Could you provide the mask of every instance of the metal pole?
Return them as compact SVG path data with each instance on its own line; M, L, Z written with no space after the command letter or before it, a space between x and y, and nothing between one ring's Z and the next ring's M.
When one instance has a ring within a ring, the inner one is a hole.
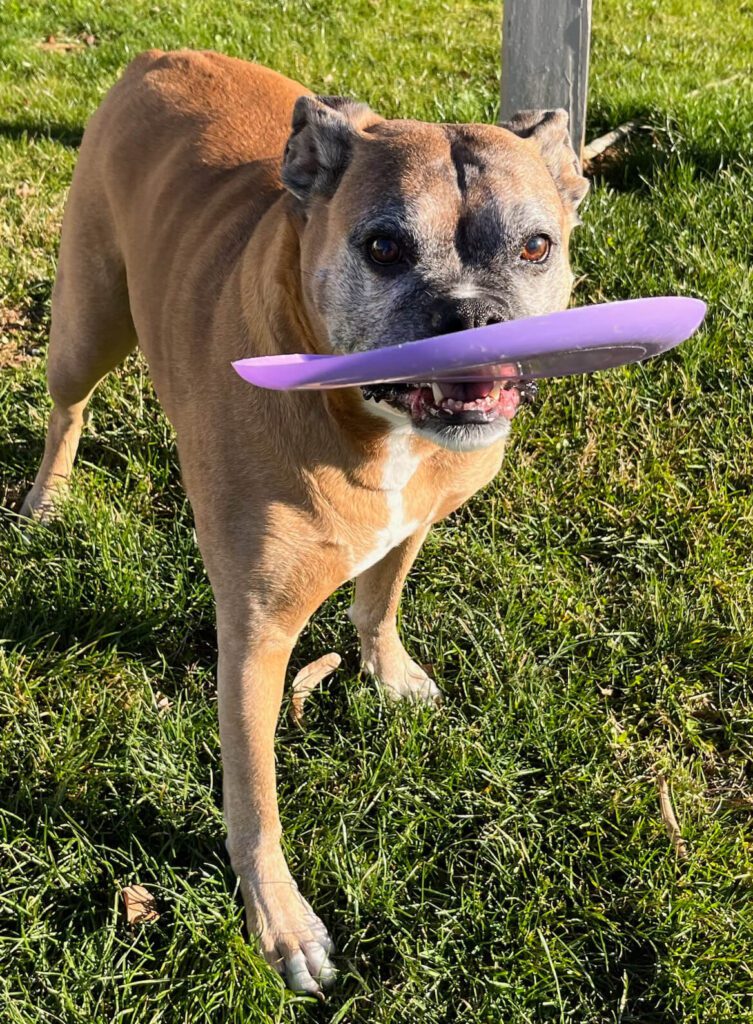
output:
M569 112L571 137L576 154L581 154L584 142L592 4L592 0L504 0L503 14L501 100L501 121L506 120L519 110L564 108Z

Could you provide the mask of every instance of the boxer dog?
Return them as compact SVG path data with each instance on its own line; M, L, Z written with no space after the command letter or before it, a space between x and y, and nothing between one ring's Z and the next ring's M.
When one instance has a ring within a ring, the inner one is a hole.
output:
M138 56L106 97L86 129L66 208L52 309L48 380L53 405L42 464L21 512L44 519L70 474L87 403L97 382L138 344L148 362L157 394L176 432L181 470L195 518L197 538L217 603L219 713L228 851L243 890L249 930L294 990L318 994L333 979L332 944L325 927L299 892L282 853L275 778L274 736L289 656L308 618L337 587L356 580L351 616L359 635L363 665L391 697L434 701L439 690L402 646L395 624L401 586L431 525L458 507L497 474L522 388L499 382L396 384L318 392L273 392L249 387L230 368L236 358L287 352L351 352L566 308L572 284L567 242L587 186L570 143L565 111L526 111L500 127L382 119L367 106L341 97L319 97L269 69L212 53L154 51Z

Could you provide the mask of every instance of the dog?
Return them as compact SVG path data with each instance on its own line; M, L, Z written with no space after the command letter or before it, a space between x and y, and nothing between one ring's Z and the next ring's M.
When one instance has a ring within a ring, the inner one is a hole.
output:
M404 649L395 626L400 589L431 525L445 517L496 476L523 388L499 382L394 384L319 392L273 392L249 387L230 367L240 357L291 352L351 352L566 308L572 285L567 246L587 185L569 140L565 111L524 111L502 126L445 124L383 119L361 102L317 95L269 69L209 52L150 52L137 56L108 94L86 128L66 207L52 307L47 383L53 404L42 463L21 512L42 519L51 515L71 472L87 403L98 381L138 344L147 359L156 393L176 432L180 466L217 607L219 711L228 851L243 892L249 933L258 936L263 954L294 990L318 995L334 979L333 946L325 927L297 889L284 858L275 788L274 737L289 656L309 617L337 587L356 580L350 616L359 635L363 665L390 697L435 701L438 687Z

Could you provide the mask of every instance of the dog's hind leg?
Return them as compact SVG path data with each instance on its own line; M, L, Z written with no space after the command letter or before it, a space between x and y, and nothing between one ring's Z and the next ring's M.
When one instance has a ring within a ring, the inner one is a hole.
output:
M408 655L398 635L396 618L402 586L428 531L428 527L419 530L389 552L380 561L360 575L356 581L354 602L348 613L358 631L361 644L361 660L365 670L375 677L388 696L397 699L404 698L432 702L440 699L440 691L425 671Z
M97 382L135 347L136 337L130 312L124 265L115 241L115 231L110 223L105 199L89 186L85 193L75 176L64 219L58 271L52 297L52 315L47 374L49 392L53 401L43 458L33 485L21 508L21 514L44 520L51 512L70 475L82 428L86 405Z

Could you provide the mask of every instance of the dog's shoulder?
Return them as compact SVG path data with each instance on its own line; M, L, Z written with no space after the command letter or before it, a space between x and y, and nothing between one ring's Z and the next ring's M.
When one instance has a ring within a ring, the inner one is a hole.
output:
M289 127L289 115L296 98L310 91L298 83L265 66L207 50L201 51L184 49L175 51L150 50L138 55L126 68L120 81L121 91L148 95L154 99L188 111L200 109L205 113L232 110L236 103L242 103L246 118L264 106L271 116L279 109L284 115L286 132Z
M210 51L181 50L168 52L149 50L133 59L106 98L95 118L104 122L104 130L109 134L113 125L118 124L118 132L137 135L141 146L149 147L151 140L162 152L170 142L186 150L186 156L203 165L233 166L265 156L281 157L290 128L292 112L296 99L309 92L305 87L266 67Z

